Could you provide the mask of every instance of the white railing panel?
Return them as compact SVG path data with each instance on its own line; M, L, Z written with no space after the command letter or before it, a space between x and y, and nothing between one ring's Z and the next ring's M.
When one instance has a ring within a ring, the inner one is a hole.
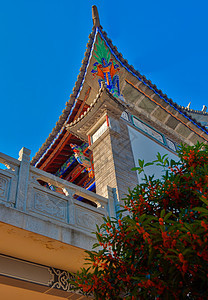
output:
M113 198L109 195L109 199L103 197L76 185L71 183L30 165L29 160L30 150L23 148L20 152L19 160L10 157L0 152L0 163L4 164L7 168L6 170L0 169L0 202L5 206L12 208L10 212L6 218L7 222L11 224L15 223L15 226L21 225L24 218L29 222L25 228L32 228L32 231L39 232L39 227L41 223L47 221L48 226L64 226L64 228L72 229L89 235L91 232L96 231L96 225L101 225L103 222L103 217L115 212L112 209ZM38 182L50 184L57 187L57 191L53 191ZM22 215L15 219L16 221L12 220L15 211ZM81 197L88 200L84 202L80 201L76 197ZM33 222L37 217L37 225ZM2 221L5 220L2 214ZM9 220L11 214L11 220Z

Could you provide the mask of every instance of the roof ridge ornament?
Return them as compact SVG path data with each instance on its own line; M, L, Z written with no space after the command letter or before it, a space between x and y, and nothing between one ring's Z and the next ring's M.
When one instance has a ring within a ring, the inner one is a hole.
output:
M189 109L190 109L191 102L189 102L186 108Z
M100 26L100 23L98 11L97 7L94 5L92 7L92 13L93 25L96 27Z

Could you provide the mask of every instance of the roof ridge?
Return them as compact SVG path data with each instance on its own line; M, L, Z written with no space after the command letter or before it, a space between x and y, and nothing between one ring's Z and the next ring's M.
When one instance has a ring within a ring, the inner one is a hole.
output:
M186 111L195 113L203 115L208 115L208 112L199 110L192 109L179 105L181 108L186 110Z

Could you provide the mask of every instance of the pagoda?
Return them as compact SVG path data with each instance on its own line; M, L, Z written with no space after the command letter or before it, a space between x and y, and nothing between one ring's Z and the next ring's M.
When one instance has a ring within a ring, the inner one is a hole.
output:
M93 26L78 78L72 93L61 116L47 139L30 162L30 149L21 148L18 160L0 152L0 163L5 164L5 169L0 169L0 221L1 231L0 254L0 294L3 299L87 299L81 291L73 292L69 280L85 263L85 250L91 251L96 239L93 233L103 222L103 217L118 217L118 208L129 188L133 188L142 180L141 175L130 169L138 165L138 159L152 162L158 152L162 155L168 154L169 158L177 159L177 148L180 143L194 145L197 141L207 143L208 135L206 106L202 112L182 107L175 103L153 84L132 67L118 51L101 27L97 7L92 6ZM151 165L147 171L147 175L161 176L160 171Z
M92 6L93 27L89 39L78 77L69 100L58 121L47 139L33 158L31 164L36 167L106 197L107 193L107 185L116 189L117 197L121 199L129 187L134 187L138 182L137 175L131 172L131 168L135 166L137 160L134 140L138 138L136 132L154 143L150 146L146 145L147 148L158 149L158 145L167 152L174 154L181 141L191 145L199 141L208 142L208 129L192 117L188 110L174 103L171 99L131 66L113 44L100 24L97 6ZM140 154L147 152L143 146ZM57 188L50 185L51 190ZM140 144L143 145L142 138Z

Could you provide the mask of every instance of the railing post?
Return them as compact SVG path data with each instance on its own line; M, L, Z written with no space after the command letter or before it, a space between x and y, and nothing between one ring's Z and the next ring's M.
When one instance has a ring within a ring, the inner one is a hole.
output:
M28 189L29 172L30 168L30 156L31 150L28 149L24 147L20 150L19 155L19 161L21 161L19 171L18 181L17 188L16 204L15 207L20 210L26 210L27 191Z
M75 216L74 201L73 194L74 196L74 191L71 190L67 188L64 188L63 191L67 197L68 198L67 211L68 209L67 216L68 214L67 219L68 223L73 224L75 224Z
M108 200L108 211L109 217L113 217L116 218L117 216L117 212L119 204L118 201L116 192L116 188L112 188L109 186L107 186Z

